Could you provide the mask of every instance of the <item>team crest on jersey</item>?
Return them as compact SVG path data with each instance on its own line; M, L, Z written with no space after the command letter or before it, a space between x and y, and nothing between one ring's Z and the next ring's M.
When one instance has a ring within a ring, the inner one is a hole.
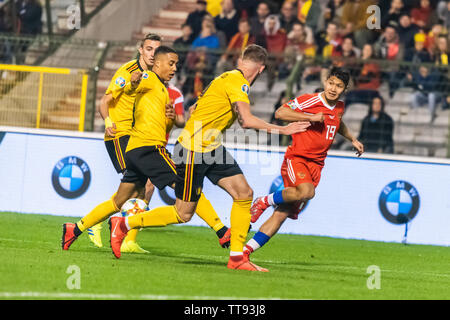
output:
M149 76L147 72L144 72L142 76L142 79L147 79Z
M297 174L298 178L303 179L307 176L306 175L304 172L298 172Z
M242 91L248 95L249 93L249 86L245 84L243 84L241 88Z
M122 77L118 77L117 79L116 77L115 84L122 88L125 86L126 82L126 80Z

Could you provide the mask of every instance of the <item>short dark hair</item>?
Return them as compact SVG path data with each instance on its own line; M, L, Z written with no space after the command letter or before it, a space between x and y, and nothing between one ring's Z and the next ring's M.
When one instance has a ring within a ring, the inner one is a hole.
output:
M267 50L264 48L258 45L254 44L247 46L244 50L242 54L242 59L245 60L250 60L254 62L265 64L268 56Z
M143 47L146 40L157 41L161 42L162 41L162 37L154 33L148 33L141 41L141 42L140 46Z
M158 47L155 51L154 56L155 60L157 56L163 54L173 53L178 55L178 54L175 49L172 48L168 46L163 46L165 45Z
M346 89L348 85L350 80L350 73L347 71L343 69L337 67L333 67L330 71L328 76L327 79L328 79L334 76L344 82L345 87Z

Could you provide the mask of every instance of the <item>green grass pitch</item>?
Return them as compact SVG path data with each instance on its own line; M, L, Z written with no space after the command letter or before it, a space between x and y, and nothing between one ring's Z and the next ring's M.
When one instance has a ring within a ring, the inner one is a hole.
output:
M120 260L114 258L109 247L109 226L104 222L102 235L104 248L96 248L90 242L87 235L83 235L74 243L69 251L62 251L60 246L62 222L76 222L76 218L10 213L0 213L0 299L446 299L450 298L450 272L448 266L450 259L450 249L446 247L411 245L281 234L276 236L262 249L253 254L252 261L269 269L269 273L227 270L228 251L219 247L217 239L213 231L203 227L181 226L143 230L138 236L139 245L149 250L150 254L123 254ZM366 269L373 264L380 267L380 289L368 289L367 284L369 276ZM67 282L72 273L67 273L69 266L79 267L80 289L68 289Z

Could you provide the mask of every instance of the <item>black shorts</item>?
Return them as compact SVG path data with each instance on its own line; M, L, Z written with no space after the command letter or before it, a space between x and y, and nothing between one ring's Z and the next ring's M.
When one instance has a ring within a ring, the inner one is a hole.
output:
M122 182L129 182L134 183L139 182L143 187L148 179L150 179L153 184L160 190L179 181L174 163L171 159L170 155L164 146L144 146L128 151L125 156L126 162L126 170L122 179Z
M240 174L242 174L242 170L228 151L222 146L208 153L198 153L185 149L178 141L174 148L174 154L173 159L176 164L177 173L181 181L176 183L175 192L177 198L189 202L194 202L199 200L202 190L205 176L214 184L218 183L220 179Z
M105 141L105 145L109 155L114 167L118 173L123 173L126 168L126 162L124 157L126 148L130 137L129 134L121 137L112 139L112 140Z

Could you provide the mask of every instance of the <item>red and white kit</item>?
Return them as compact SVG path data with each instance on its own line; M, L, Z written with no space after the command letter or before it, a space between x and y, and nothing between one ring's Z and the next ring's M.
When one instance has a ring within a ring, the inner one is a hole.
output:
M334 106L328 105L324 97L324 92L312 94L304 94L290 101L282 106L298 112L302 112L306 114L316 114L321 112L325 115L323 123L315 122L311 123L311 126L305 131L291 135L293 140L292 145L287 148L281 169L281 173L285 187L295 187L303 183L311 183L317 188L321 175L321 171L324 165L324 161L338 131L344 111L344 102L339 100ZM298 201L292 204L292 212L289 218L296 219L302 208L302 202Z

